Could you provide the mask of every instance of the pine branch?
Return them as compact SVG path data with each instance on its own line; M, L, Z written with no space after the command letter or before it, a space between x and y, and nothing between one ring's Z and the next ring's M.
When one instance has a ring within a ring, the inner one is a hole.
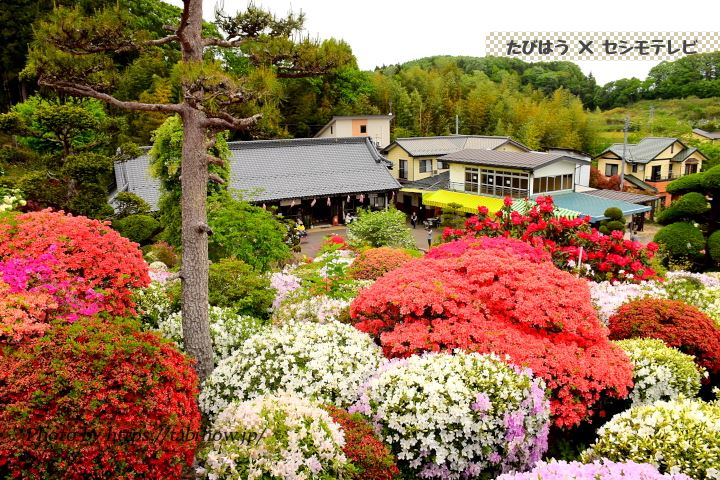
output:
M236 48L241 46L245 43L246 39L227 40L216 38L203 38L203 46L207 47L210 46L215 46L227 48Z
M208 154L206 157L208 164L223 166L225 165L225 161L220 158Z
M118 108L129 110L157 112L178 113L182 113L182 106L177 104L153 104L130 101L122 101L108 94L100 92L91 87L64 81L50 80L39 78L38 85L45 86L74 95L95 98Z
M262 118L262 114L256 114L250 117L238 119L227 113L222 112L215 114L217 116L207 118L203 123L203 127L219 130L229 129L230 130L243 130L257 123L258 120Z
M217 175L213 173L209 173L208 176L208 180L214 182L214 183L222 185L226 183L222 178Z

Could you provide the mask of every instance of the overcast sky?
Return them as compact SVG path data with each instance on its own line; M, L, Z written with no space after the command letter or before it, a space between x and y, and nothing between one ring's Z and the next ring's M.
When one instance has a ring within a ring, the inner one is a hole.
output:
M662 32L719 31L720 2L710 0L675 2L636 0L604 0L589 2L578 0L479 0L471 1L449 0L256 0L256 4L279 15L301 10L306 13L306 30L312 37L344 39L352 48L361 69L370 70L377 66L398 63L433 55L454 55L485 56L485 36L492 31L613 31L617 32L650 31ZM586 74L592 72L600 84L620 78L636 76L642 79L656 62L636 61L586 61L577 63ZM226 13L233 13L247 5L248 0L223 0ZM211 21L218 0L204 0L204 17ZM181 0L171 0L172 4L182 5Z

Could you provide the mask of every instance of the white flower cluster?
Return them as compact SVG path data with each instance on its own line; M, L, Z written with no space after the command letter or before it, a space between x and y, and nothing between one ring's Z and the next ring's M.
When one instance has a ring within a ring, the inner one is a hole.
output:
M348 462L343 452L344 436L340 426L335 423L327 412L306 400L287 395L276 397L261 397L250 401L233 403L220 413L211 428L213 435L222 439L216 440L198 453L200 467L197 472L203 478L214 480L244 480L277 479L298 480L346 478Z
M141 321L147 329L157 329L160 323L170 315L176 312L167 293L167 286L166 282L153 280L148 287L135 290L133 294L133 300L136 304L136 310Z
M0 195L2 195L0 198L0 213L7 211L13 210L19 206L24 206L28 203L21 196L19 190L13 189L8 189L0 187Z
M634 407L614 417L598 430L598 440L582 454L582 460L586 462L605 458L615 461L630 461L654 464L662 473L683 473L697 480L720 479L720 406L695 400L678 399L666 402L660 401L653 404Z
M356 400L359 387L384 361L382 353L371 337L351 326L332 321L325 324L302 322L291 322L281 326L266 329L248 338L237 352L220 362L203 386L199 401L201 409L210 417L214 417L234 400L244 401L262 395L287 391L309 399L333 404L340 407L346 407Z
M263 321L249 316L239 315L229 308L210 306L208 310L210 333L211 340L216 359L222 359L231 355L235 350L239 349L248 338L263 329ZM160 319L158 327L163 336L176 342L180 348L184 349L183 340L182 317L181 312L175 312L164 318Z
M351 409L371 416L382 438L392 446L399 460L404 461L421 478L439 478L452 480L497 474L515 469L529 469L547 449L549 403L545 396L545 383L540 379L533 379L530 372L507 364L494 355L467 354L456 350L455 354L429 354L389 363L364 384L360 399Z
M657 298L667 298L667 293L659 283L653 281L643 282L638 284L624 283L613 283L606 281L602 282L590 282L591 299L598 313L599 318L603 324L607 326L609 318L624 304L634 300L646 297Z
M695 364L693 356L685 354L673 348L668 347L663 341L655 339L630 339L616 342L630 358L633 365L633 376L634 386L629 398L633 406L649 404L659 400L671 400L681 397L693 397L697 395L700 389L702 376L708 376L705 370Z
M342 312L350 306L350 300L333 299L325 295L316 296L298 295L291 295L281 304L281 308L275 309L272 316L272 320L274 324L282 324L292 320L322 323L338 320Z

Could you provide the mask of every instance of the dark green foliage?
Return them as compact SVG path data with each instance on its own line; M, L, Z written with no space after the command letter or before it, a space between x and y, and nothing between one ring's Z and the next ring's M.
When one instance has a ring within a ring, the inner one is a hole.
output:
M657 217L658 224L666 225L677 222L699 219L709 210L708 203L704 195L696 192L685 193L680 199L675 201L667 208L660 213Z
M720 165L713 167L703 173L703 186L707 192L720 192Z
M120 234L134 242L142 245L151 239L154 234L160 227L159 222L149 215L131 215L113 222L113 226Z
M209 274L209 301L212 306L233 308L238 314L248 315L259 318L267 318L269 314L269 309L273 301L275 294L274 290L270 288L270 281L268 277L257 272L249 265L241 260L226 258L210 265Z
M105 188L98 184L86 184L77 190L67 203L65 208L70 212L76 215L80 215L96 219L109 219L114 213L113 209L107 202L107 192Z
M462 205L455 203L450 203L448 206L449 208L443 210L441 217L441 226L455 229L459 229L464 227L466 216L461 212Z
M620 231L625 232L624 216L622 210L616 207L609 207L604 212L604 216L609 218L602 221L599 228L599 231L604 234L609 234L614 231Z
M265 271L291 257L290 247L286 243L287 228L271 212L242 201L231 198L230 195L217 196L210 206L208 216L208 223L213 232L209 239L210 260L216 261L223 258L234 257L245 262L260 271Z
M707 242L708 252L711 258L716 265L720 264L720 229L710 235Z
M673 260L685 260L698 261L702 256L701 252L705 247L705 239L701 230L690 223L684 222L677 222L664 227L655 234L654 241L664 246L667 252L671 256Z
M703 181L705 173L697 173L685 176L684 176L669 183L666 188L667 192L673 195L681 194L693 191L701 191L703 188Z
M37 202L40 207L51 207L57 209L62 209L66 202L68 194L66 184L50 172L37 170L29 173L23 176L18 180L17 185L24 193L27 199Z
M609 207L611 208L607 208L604 212L604 216L608 217L609 220L622 221L623 217L624 217L623 213L621 209L616 207Z
M129 192L119 192L115 197L113 202L115 207L115 219L118 220L131 215L146 215L150 213L150 207L144 199L133 193Z

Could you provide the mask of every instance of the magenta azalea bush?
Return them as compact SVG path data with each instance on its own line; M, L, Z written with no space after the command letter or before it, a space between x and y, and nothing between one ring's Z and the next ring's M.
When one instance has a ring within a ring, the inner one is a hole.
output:
M693 480L685 474L660 474L655 466L645 463L641 464L632 462L617 463L604 459L588 464L553 460L548 463L542 461L537 463L531 471L519 473L508 473L500 476L495 480L662 480Z

